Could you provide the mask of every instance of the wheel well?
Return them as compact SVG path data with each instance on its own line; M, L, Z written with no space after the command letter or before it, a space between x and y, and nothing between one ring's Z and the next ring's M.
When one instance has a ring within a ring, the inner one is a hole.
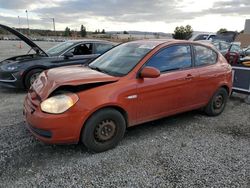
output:
M230 92L229 87L225 85L224 85L220 87L226 89L226 90L229 95Z
M89 116L87 120L95 113L98 111L103 110L109 108L114 109L120 112L123 116L125 120L126 124L127 127L128 125L128 115L126 111L122 108L118 106L107 106L103 107L95 111Z
M35 69L40 69L44 71L45 70L47 69L44 67L34 67L32 68L31 68L27 70L23 73L22 80L24 87L25 85L25 78L29 72Z
M124 118L125 119L126 127L128 127L128 115L126 111L122 108L118 106L107 106L103 107L95 111L90 115L82 126L80 133L79 141L80 139L81 141L82 132L84 129L84 125L93 114L101 110L107 109L109 108L114 109L120 112Z

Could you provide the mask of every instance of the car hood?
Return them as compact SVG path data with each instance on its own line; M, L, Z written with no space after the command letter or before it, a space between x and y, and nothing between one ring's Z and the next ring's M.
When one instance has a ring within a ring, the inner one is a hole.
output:
M22 34L18 31L5 25L0 24L0 27L3 29L8 31L19 38L32 48L37 54L43 54L47 56L49 55L44 51L36 44L30 39L24 35Z
M35 91L37 95L41 98L42 101L46 99L50 94L58 88L62 86L76 86L95 83L107 83L114 82L119 80L119 77L115 77L99 72L83 66L69 66L67 67L62 67L58 68L50 69L41 73L39 77L33 84L31 89Z

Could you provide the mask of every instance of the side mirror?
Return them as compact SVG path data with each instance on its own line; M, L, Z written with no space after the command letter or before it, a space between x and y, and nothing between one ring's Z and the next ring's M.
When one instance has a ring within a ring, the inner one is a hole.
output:
M143 68L140 73L140 77L143 78L155 78L159 77L161 73L160 72L159 70L153 67L147 66Z
M70 52L68 52L64 54L64 58L67 59L68 59L74 56L74 54Z

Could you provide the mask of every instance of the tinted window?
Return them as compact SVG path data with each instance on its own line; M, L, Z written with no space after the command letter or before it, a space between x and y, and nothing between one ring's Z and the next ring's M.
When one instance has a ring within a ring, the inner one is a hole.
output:
M46 51L49 55L54 56L59 55L64 52L64 51L68 49L75 44L72 42L67 41L67 42L60 43L55 46L51 48Z
M81 44L75 47L68 51L69 52L74 54L75 55L87 55L92 54L92 46L94 46L90 43L85 43L87 44Z
M190 46L185 45L183 46L172 46L162 50L151 58L146 65L154 67L158 69L162 72L173 70L182 69L187 68L192 66Z
M107 51L114 46L110 44L105 44L97 43L96 46L96 54L101 54Z
M206 47L202 46L196 46L198 45L194 46L195 54L195 62L196 66L200 66L205 65L215 64L217 60L217 56L216 52L215 52L212 50Z

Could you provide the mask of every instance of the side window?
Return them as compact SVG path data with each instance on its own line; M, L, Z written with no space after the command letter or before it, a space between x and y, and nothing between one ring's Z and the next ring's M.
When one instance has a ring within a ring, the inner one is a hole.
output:
M82 44L78 45L67 52L70 52L74 54L75 55L87 55L92 54L92 50L93 46L91 43L84 43L86 44Z
M107 51L114 46L110 44L105 44L97 43L95 44L96 46L96 52L94 53L98 54L102 54Z
M206 65L215 64L217 60L217 53L210 49L206 47L202 46L195 45L194 47L195 55L195 65L197 66L201 66Z
M172 46L164 49L162 50L151 58L147 63L146 66L151 66L156 68L162 72L174 70L183 69L188 68L192 66L191 53L191 51L190 46L186 45L175 45L177 46Z

